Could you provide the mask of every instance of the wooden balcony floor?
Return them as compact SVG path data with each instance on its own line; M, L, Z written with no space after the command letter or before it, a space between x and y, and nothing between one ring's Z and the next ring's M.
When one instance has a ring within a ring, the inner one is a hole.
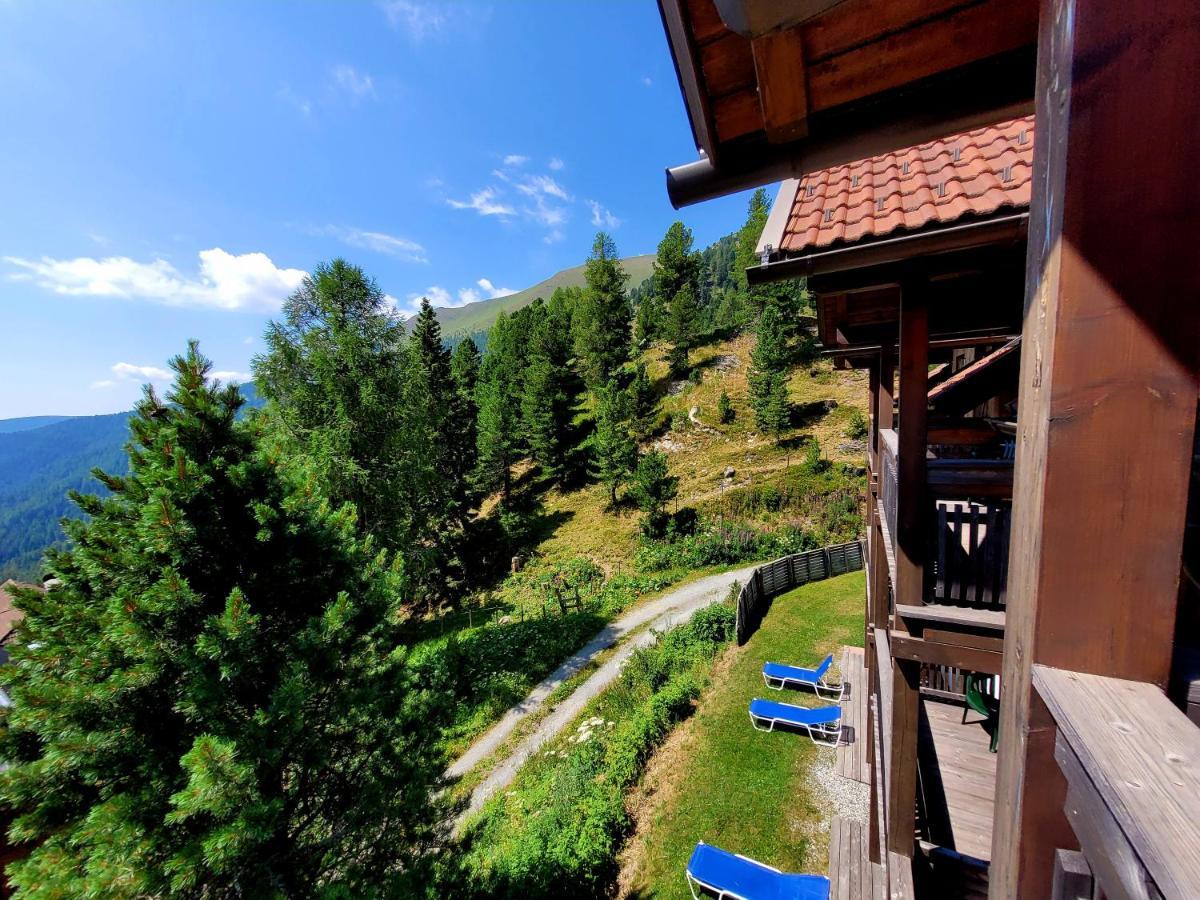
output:
M969 713L967 725L962 724L962 706L922 698L919 745L920 763L919 805L923 813L923 837L931 843L983 861L990 861L997 755L989 752L990 737L975 713Z
M849 685L849 695L842 703L842 742L836 750L835 772L839 775L866 784L870 783L869 749L867 745L868 687L865 664L865 656L862 648L845 646L841 655L840 670L843 681Z

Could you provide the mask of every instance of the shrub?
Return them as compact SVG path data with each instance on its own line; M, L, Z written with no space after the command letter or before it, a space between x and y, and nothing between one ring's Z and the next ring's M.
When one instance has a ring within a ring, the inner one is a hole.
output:
M718 413L720 424L729 424L733 422L735 417L735 412L731 400L726 392L722 391L718 401Z
M635 555L635 563L641 570L650 572L683 567L693 568L775 558L821 546L812 534L791 525L766 534L743 526L725 525L716 527L710 525L700 529L694 534L669 543L645 543Z
M847 437L858 440L866 437L868 433L868 422L866 417L861 410L856 408L852 410L845 432Z
M528 764L511 790L489 802L478 825L466 837L464 854L457 860L447 860L435 892L438 897L496 898L608 897L616 871L616 855L630 824L624 803L625 792L639 779L647 759L676 723L688 715L705 682L710 661L733 633L733 610L719 604L698 611L689 623L660 636L659 642L635 652L617 681L589 706L574 734L557 742Z

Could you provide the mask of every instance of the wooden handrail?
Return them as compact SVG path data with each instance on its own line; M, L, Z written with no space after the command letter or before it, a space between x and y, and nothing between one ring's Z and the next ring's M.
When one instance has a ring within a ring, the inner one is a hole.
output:
M1034 665L1032 682L1057 724L1056 758L1069 784L1065 811L1098 882L1107 896L1154 897L1151 886L1164 897L1200 898L1200 731L1155 685Z

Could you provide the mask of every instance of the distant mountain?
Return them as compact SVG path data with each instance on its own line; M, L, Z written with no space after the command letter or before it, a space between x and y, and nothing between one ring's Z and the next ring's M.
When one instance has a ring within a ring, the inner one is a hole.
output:
M48 416L0 420L0 579L39 580L43 552L65 538L59 523L62 518L77 513L67 496L67 491L98 492L100 487L91 474L93 467L118 474L127 471L127 458L123 449L128 436L129 411L109 415L68 417ZM262 405L252 383L241 387L250 407Z
M11 433L35 429L60 422L71 417L63 416L30 416L0 420L0 434Z
M584 286L584 265L561 271L541 282L511 295L450 308L434 308L444 333L449 338L474 334L489 329L501 312L510 313L527 305L539 297L548 300L556 288ZM655 254L624 258L620 261L628 275L627 288L637 287L652 273Z

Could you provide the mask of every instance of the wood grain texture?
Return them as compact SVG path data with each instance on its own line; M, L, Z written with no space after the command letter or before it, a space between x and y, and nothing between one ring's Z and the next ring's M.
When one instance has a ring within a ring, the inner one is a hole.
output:
M888 829L889 851L911 858L914 849L919 717L919 664L894 657L892 664L892 715L890 731L891 757L890 764L891 784L889 792Z
M1078 761L1081 772L1065 771L1072 790L1084 794L1093 790L1156 885L1168 897L1200 897L1200 731L1155 686L1146 683L1073 672L1035 664L1033 671L1034 686L1058 724L1059 739ZM1118 852L1120 843L1109 840L1101 850Z
M1002 706L1002 741L997 794L1011 801L999 807L993 845L992 898L1047 896L1062 811L1046 804L1057 769L1033 713L1030 666L1034 663L1161 684L1166 682L1171 654L1200 353L1200 305L1180 299L1200 297L1200 266L1175 249L1200 235L1200 182L1193 167L1200 156L1200 6L1189 0L1119 6L1044 0L1039 52L1036 138L1019 405L1019 421ZM1156 159L1154 178L1128 178L1129 160ZM1114 231L1114 216L1138 226Z
M752 45L763 124L769 143L784 143L807 135L808 103L803 44L799 30L789 29L770 33L754 39Z

